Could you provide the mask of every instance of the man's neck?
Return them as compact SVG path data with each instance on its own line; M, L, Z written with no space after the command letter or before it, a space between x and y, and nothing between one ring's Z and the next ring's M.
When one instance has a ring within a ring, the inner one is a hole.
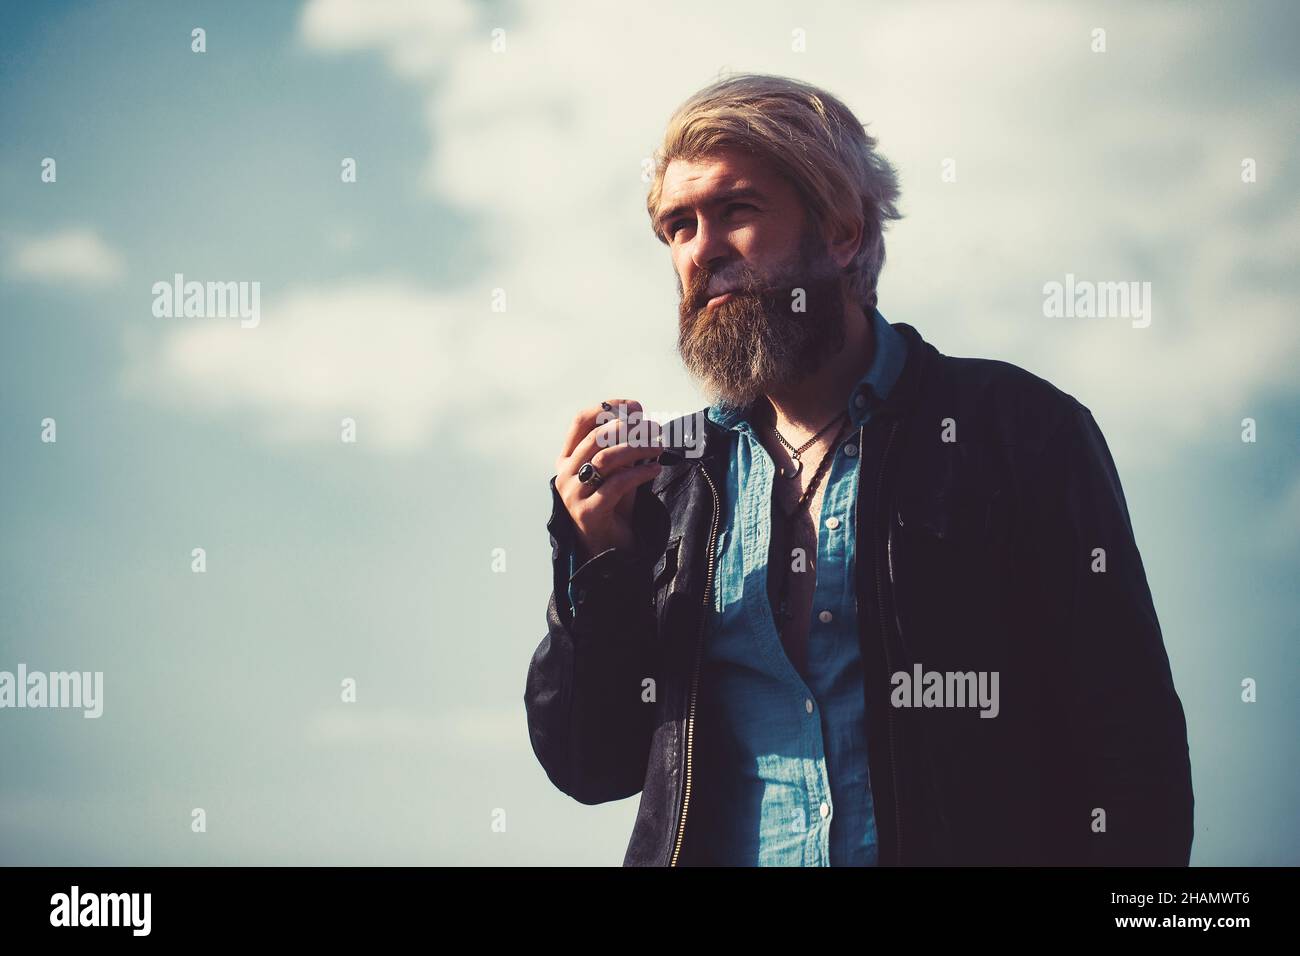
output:
M758 417L774 425L786 439L798 445L834 420L837 415L846 410L852 389L867 371L874 356L875 343L872 323L859 303L854 303L845 310L845 341L842 349L825 360L822 367L795 386L766 394L767 403L759 402Z

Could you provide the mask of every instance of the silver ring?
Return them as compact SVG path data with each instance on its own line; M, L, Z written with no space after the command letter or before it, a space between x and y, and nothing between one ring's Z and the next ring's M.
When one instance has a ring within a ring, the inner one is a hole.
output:
M581 483L585 484L589 484L594 488L600 486L604 479L599 472L591 462L587 461L577 470L577 476Z

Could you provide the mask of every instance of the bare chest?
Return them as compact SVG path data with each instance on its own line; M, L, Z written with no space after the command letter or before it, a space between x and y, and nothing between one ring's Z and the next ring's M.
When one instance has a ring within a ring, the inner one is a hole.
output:
M785 651L796 671L807 677L808 645L816 586L821 511L827 485L829 466L801 506L800 499L808 488L826 450L820 449L814 454L805 453L803 467L792 477L783 477L779 473L773 478L771 521L772 530L768 560L768 596ZM768 450L778 467L789 466L790 458L782 447Z

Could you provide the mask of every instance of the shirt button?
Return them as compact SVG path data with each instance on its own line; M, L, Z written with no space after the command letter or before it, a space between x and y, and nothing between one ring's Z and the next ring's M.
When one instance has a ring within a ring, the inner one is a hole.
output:
M820 806L820 815L823 819L827 818L830 814L830 808L827 802L822 802Z
M824 610L819 613L819 620L823 623L829 623L834 618L831 612L827 610Z
M827 528L834 530L839 527L840 521L839 517L832 516L827 519L825 523Z
M857 446L853 444L849 444L845 446L845 454L849 457L855 457L858 452Z
M814 707L814 702L810 699L806 699L805 704L806 711L810 714L813 713Z

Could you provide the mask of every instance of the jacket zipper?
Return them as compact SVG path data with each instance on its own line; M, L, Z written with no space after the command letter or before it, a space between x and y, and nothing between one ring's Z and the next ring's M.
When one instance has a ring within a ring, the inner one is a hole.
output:
M683 791L677 831L669 866L677 866L683 841L692 783L692 754L697 693L704 632L711 593L715 559L714 549L720 508L716 486L703 465L699 469L709 486L714 501L708 544L706 579L691 682L685 734L686 757ZM897 773L895 719L892 709L887 709L891 779L894 793L895 847L899 863L902 859L901 812ZM878 561L876 571L878 607L887 672L886 681L893 668L884 603L883 571ZM891 451L899 425L896 419L892 424L882 457L876 492L876 515L880 514L884 480ZM892 579L892 519L887 519L887 555Z
M690 689L690 695L685 730L685 768L683 790L677 832L669 865L675 867L678 861L683 841L692 783L692 750L697 691L705 625L707 621L715 561L714 546L719 520L719 497L714 484L705 467L701 463L699 470L708 483L713 496L713 506L707 555L707 571L699 630Z
M895 745L895 718L892 706L887 706L887 716L891 780L893 784L896 862L902 864L901 802L896 765ZM886 686L888 687L893 668L887 620L885 615L883 570L878 559L876 565L877 594L881 631L881 637L886 663ZM876 517L880 517L884 482L889 456L899 425L897 418L892 424L882 457L876 493ZM886 515L887 535L887 560L890 565L892 581L892 517Z

